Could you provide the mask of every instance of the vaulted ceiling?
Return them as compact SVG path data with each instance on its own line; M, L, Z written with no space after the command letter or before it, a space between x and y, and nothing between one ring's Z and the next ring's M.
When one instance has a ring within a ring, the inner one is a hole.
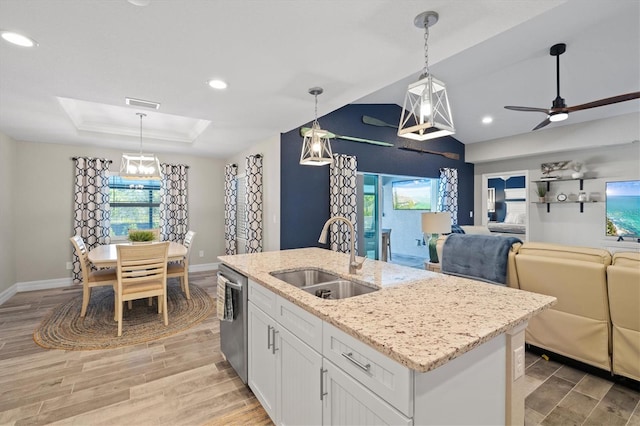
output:
M126 150L138 150L140 125L136 111L148 114L142 122L144 149L226 158L254 144L314 119L313 97L306 92L312 86L322 86L325 92L318 98L320 116L350 103L402 103L407 83L415 81L424 63L423 31L413 25L414 16L426 10L438 11L441 20L430 30L429 55L432 73L447 83L458 140L467 144L528 132L544 118L544 114L506 111L504 104L549 108L556 93L554 58L548 55L551 44L566 42L568 51L561 58L561 93L569 106L640 90L640 3L636 0L540 0L522 1L484 0L434 1L354 0L332 1L292 0L150 0L148 6L137 6L126 0L0 0L0 30L18 31L35 39L40 45L29 50L0 42L0 131L17 140L111 147ZM558 126L638 111L640 102L634 101L574 113ZM126 96L161 103L157 111L124 105ZM205 84L211 78L225 79L229 88L217 92ZM485 114L495 118L491 126L480 123Z

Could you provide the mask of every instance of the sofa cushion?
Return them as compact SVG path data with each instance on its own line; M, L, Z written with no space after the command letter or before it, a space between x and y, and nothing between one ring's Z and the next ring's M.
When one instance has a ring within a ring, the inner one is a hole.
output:
M612 256L607 250L602 249L546 243L527 242L520 248L519 253L527 255L531 255L545 257L579 260L599 263L605 266L611 265Z
M613 254L612 264L618 266L624 266L634 268L640 268L640 252L617 252Z

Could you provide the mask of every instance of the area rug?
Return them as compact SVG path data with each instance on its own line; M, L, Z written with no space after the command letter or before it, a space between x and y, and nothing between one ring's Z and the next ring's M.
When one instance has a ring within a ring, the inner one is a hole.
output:
M122 336L117 338L117 323L114 319L114 294L111 287L93 287L90 301L85 318L80 318L82 295L77 296L53 309L51 313L34 332L33 339L40 346L50 349L77 350L89 350L110 349L142 343L166 337L187 329L203 321L215 311L215 301L200 287L190 284L191 299L187 301L177 281L168 285L168 310L169 324L165 327L162 315L157 313L157 298L153 298L153 305L149 307L147 299L135 300L130 311L124 303Z

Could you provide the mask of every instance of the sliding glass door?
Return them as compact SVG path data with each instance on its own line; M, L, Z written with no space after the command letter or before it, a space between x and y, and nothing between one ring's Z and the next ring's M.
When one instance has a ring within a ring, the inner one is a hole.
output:
M372 259L379 260L379 210L378 175L363 174L363 183L363 233L364 249L362 255Z

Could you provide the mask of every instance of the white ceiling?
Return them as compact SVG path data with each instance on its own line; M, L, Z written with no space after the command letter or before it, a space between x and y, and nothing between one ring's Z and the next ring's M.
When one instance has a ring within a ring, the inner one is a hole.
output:
M137 150L140 144L138 111L146 112L143 125L144 151L175 152L225 158L277 134L288 131L313 119L313 97L306 92L313 86L323 86L325 93L318 97L320 117L349 103L402 103L406 84L415 81L423 65L423 31L413 26L413 17L426 10L436 10L441 19L431 30L429 46L431 72L447 84L458 140L466 144L527 132L544 119L544 114L505 111L503 105L549 107L555 95L555 59L547 53L551 44L567 42L567 51L561 58L561 93L569 106L640 90L640 0L459 0L405 1L389 0L216 0L151 0L147 7L135 6L125 0L0 0L0 29L22 32L40 42L36 49L24 49L0 42L0 131L17 140L111 147L124 150ZM640 102L634 101L573 113L562 125L640 110ZM158 112L125 106L125 96L162 103ZM230 85L225 91L214 91L205 84L210 78L223 78ZM71 116L65 113L61 99L74 100ZM495 118L491 127L479 123L487 113Z

